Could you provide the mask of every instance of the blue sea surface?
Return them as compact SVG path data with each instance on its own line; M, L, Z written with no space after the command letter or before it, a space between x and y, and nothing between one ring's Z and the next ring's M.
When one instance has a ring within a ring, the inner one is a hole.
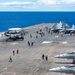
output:
M71 28L72 24L75 24L75 12L0 12L0 32L7 31L9 27L10 28L17 27L22 27L20 28L31 26L36 24L45 23L56 23L61 21L64 22L68 23L68 24Z

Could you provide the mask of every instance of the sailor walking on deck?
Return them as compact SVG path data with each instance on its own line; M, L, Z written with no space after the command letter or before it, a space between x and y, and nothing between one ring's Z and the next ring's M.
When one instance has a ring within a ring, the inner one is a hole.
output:
M46 62L48 59L48 55L45 56Z
M43 61L45 56L43 53L42 56Z

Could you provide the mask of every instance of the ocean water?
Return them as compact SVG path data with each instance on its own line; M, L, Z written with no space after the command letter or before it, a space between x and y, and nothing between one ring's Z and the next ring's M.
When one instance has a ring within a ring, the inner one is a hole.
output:
M0 12L0 32L3 32L8 30L8 28L18 27L22 27L20 28L31 26L36 24L45 23L56 23L61 21L64 22L68 23L68 24L71 28L72 24L75 24L75 12Z

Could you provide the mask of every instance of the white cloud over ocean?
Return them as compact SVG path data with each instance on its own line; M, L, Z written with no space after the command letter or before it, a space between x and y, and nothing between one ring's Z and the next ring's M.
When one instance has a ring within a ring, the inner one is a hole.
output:
M71 10L75 11L75 0L36 0L34 1L21 1L23 2L19 1L14 1L8 2L10 1L6 2L0 2L0 10L15 10L13 11L18 10L25 10L23 11L30 10L34 11L32 10L36 11L37 10L38 11L39 10L43 11L42 10L46 11L45 10L49 11L47 10L51 11L50 10L54 11L55 10L59 11L68 10L70 11Z

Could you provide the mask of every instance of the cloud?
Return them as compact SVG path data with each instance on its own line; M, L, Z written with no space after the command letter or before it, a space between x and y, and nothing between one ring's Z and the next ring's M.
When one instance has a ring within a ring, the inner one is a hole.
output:
M0 5L18 5L16 4L20 5L25 4L26 5L27 4L31 4L33 2L19 2L15 1L13 2L8 2L0 3Z
M41 4L52 5L63 4L63 5L66 4L75 4L75 0L38 0L37 2Z
M65 9L66 11L67 9L69 10L73 9L71 10L75 10L74 6L75 4L75 0L37 0L34 2L26 1L22 2L20 1L19 3L19 1L5 2L0 2L0 11L1 9L8 10L61 10L59 9L63 10ZM69 8L70 8L71 9L69 9Z
M75 4L75 0L62 0L62 3L69 4Z
M19 10L20 9L21 10L22 9L35 8L35 3L33 2L20 2L15 1L11 2L4 2L0 3L0 8L8 9L11 10L15 10L15 9Z
M56 1L54 0L38 0L37 2L40 4L52 5L55 5L56 3Z
M51 11L75 11L75 0L39 0L37 1L39 5L39 7L41 7L44 11L44 9L48 11L48 10Z
M13 7L18 6L16 7L21 6L19 7L26 6L30 6L31 5L32 7L33 3L31 2L19 2L13 1L15 2L8 2L0 3L0 6L3 7Z

